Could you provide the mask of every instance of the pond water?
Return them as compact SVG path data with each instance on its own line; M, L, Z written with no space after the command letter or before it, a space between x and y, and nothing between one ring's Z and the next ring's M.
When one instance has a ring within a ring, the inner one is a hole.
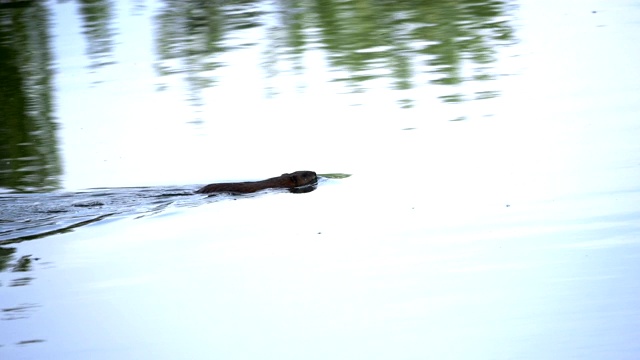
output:
M636 64L640 54L640 7L635 1L432 1L428 2L296 1L60 1L0 1L0 359L301 359L637 359L640 355L640 222L640 73ZM250 195L194 196L201 183L263 179L298 170L347 175L322 178L315 191L299 194L273 190Z

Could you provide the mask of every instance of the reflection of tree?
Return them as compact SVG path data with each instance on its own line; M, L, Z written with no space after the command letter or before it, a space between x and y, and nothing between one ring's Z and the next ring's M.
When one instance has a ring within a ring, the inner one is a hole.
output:
M12 269L13 272L27 272L32 270L33 266L32 262L31 255L24 255L17 260Z
M322 31L320 42L326 45L332 67L347 71L348 76L341 80L358 83L375 78L386 78L391 80L395 89L404 90L412 87L412 76L418 73L417 68L425 65L437 76L430 81L436 84L455 85L467 80L460 75L465 61L483 66L472 80L480 80L491 78L486 73L486 65L493 61L493 51L496 41L506 41L512 38L511 30L505 22L497 20L504 15L506 4L498 0L481 2L476 0L446 1L382 1L378 2L357 0L317 0L314 11L319 15L315 23ZM415 59L425 59L422 63L415 64Z
M0 247L0 272L1 272L7 269L10 265L10 263L13 257L13 255L16 251L16 248L10 247Z
M351 0L346 1L318 0L312 10L319 15L310 25L320 28L320 36L318 40L327 50L329 63L334 69L343 70L344 75L335 79L337 81L345 81L355 92L363 91L364 82L375 79L389 79L393 88L403 90L410 88L413 71L410 65L409 47L411 39L406 39L408 23L405 13L412 10L417 4L408 5L403 2L388 1L378 2Z
M303 25L306 14L298 9L302 9L301 0L281 0L270 10L274 14L275 21L267 22L266 29L266 37L264 46L262 66L268 79L274 79L281 74L283 69L287 69L285 65L289 65L290 71L297 75L301 75L305 72L302 58L307 46ZM272 96L279 92L274 88L267 85L267 95Z
M158 42L163 63L161 70L163 74L185 72L194 90L213 85L212 71L222 65L215 61L216 56L229 49L221 44L235 30L267 23L263 66L268 77L276 76L279 63L292 63L294 72L303 73L302 55L311 48L323 48L328 62L335 75L334 80L344 83L353 92L365 92L368 80L386 80L393 89L404 90L412 88L418 80L418 75L425 75L432 84L457 85L466 81L491 79L490 67L495 46L512 40L512 31L503 19L507 6L504 0L441 0L427 1L317 0L313 1L291 0L256 1L254 5L249 1L186 1L166 0L166 5L159 18ZM476 94L477 99L495 96L492 91ZM452 95L444 100L457 101L463 99L459 95ZM472 66L474 73L468 77L463 71ZM177 65L167 60L178 60L183 64ZM401 102L410 106L410 98ZM259 5L262 12L254 11Z
M113 3L108 0L79 0L80 11L83 21L83 32L87 40L87 53L92 62L91 67L99 67L111 64L112 62L108 60L113 48L113 32L110 27L113 9Z
M222 44L225 34L258 26L257 20L260 14L253 9L253 2L241 0L230 1L178 0L166 0L165 5L158 14L157 45L160 60L157 65L157 69L161 75L169 75L179 73L185 74L191 90L191 100L197 103L199 90L214 85L214 79L210 73L222 65L214 57L230 49Z
M45 190L58 188L61 169L55 133L56 127L52 117L53 106L52 97L52 81L50 39L48 34L49 11L41 2L35 1L28 6L0 12L0 186L25 190Z
M441 2L438 7L434 7L430 13L425 12L419 15L433 25L419 27L415 32L415 36L434 43L418 51L433 58L429 63L440 76L433 80L434 84L456 85L469 80L488 80L494 77L489 71L490 65L494 60L495 45L511 41L513 37L512 31L506 21L499 19L504 16L505 4L501 1L495 0L482 3L469 0L457 2ZM462 73L462 69L465 62L476 65L475 72L472 77L465 77ZM492 97L492 92L483 92L477 95L478 98ZM450 101L460 100L457 95L446 98Z

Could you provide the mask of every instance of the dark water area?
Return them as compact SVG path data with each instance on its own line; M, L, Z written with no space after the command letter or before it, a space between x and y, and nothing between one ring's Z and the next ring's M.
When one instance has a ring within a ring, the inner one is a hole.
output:
M58 135L56 131L60 125L55 121L55 102L53 56L50 19L51 13L50 6L39 1L0 2L0 187L27 190L52 190L60 187L59 178L63 171L58 146Z

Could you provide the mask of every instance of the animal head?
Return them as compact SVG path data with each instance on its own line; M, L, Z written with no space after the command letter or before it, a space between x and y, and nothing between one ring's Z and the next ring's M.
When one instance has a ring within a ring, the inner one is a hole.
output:
M282 174L282 177L286 177L290 180L294 187L303 186L317 183L317 176L315 172L311 171L297 171L295 172Z

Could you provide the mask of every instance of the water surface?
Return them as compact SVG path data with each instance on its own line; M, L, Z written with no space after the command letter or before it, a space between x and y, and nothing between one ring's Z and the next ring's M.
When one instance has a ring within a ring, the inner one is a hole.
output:
M334 1L120 2L47 2L13 1L0 4L0 291L0 358L5 359L209 359L566 359L636 359L640 353L639 290L634 274L639 273L640 163L639 85L638 4L620 0L607 2L485 1L376 2ZM246 197L192 195L192 191L205 183L262 179L297 170L350 174L347 178L327 179L311 193L265 192Z

